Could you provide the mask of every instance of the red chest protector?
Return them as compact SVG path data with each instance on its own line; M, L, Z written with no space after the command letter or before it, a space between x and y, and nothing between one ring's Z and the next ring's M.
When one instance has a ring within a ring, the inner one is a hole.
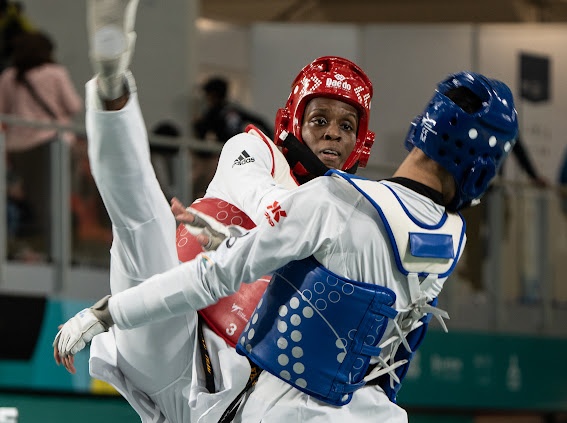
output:
M234 347L240 334L246 325L257 304L264 292L271 277L266 276L250 284L241 284L239 291L232 295L221 299L216 303L198 312L201 316L213 330L229 344ZM194 201L191 207L214 218L225 225L237 225L247 229L252 229L255 225L247 215L239 209L228 202L214 198L205 198ZM202 247L188 231L182 223L177 229L176 236L176 242L178 257L181 262L189 261L203 251Z

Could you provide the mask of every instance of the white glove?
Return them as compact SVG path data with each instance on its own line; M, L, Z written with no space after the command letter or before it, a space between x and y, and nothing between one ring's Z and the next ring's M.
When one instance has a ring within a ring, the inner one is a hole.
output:
M108 300L111 296L106 296L90 308L84 309L78 313L64 324L57 334L53 343L53 347L57 347L61 358L74 355L83 349L91 341L93 337L101 333L108 331L113 322L108 311Z
M124 94L125 77L129 68L134 49L136 37L134 26L137 8L139 0L87 0L87 14L91 61L95 72L98 76L98 86L102 98L109 100L117 99Z
M219 222L212 217L196 210L190 207L185 210L194 217L193 223L185 222L185 226L189 233L195 236L200 235L205 235L208 239L208 243L202 247L207 251L216 250L221 243L227 238L240 235L243 233L235 226L227 226Z

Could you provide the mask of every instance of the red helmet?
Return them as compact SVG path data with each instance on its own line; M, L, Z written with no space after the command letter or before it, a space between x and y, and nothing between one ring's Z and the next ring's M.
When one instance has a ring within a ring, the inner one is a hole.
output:
M359 119L357 138L355 147L343 166L342 170L348 170L358 162L359 167L365 167L368 161L375 134L368 130L369 117L373 92L372 83L362 69L352 62L344 58L331 56L327 56L316 59L302 69L292 84L292 90L285 107L278 110L275 123L275 143L281 145L282 141L279 136L284 132L291 133L302 143L301 130L305 106L314 97L327 97L342 101L355 107L358 111Z

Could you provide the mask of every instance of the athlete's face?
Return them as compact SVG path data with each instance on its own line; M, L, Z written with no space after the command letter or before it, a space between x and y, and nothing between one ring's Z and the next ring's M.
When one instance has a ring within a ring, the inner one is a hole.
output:
M355 147L358 127L358 114L356 108L342 101L323 97L316 97L308 102L305 109L301 135L304 142L327 167L340 170Z

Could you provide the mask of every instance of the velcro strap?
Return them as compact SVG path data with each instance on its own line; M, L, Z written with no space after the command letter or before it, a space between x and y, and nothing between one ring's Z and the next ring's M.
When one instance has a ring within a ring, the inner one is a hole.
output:
M332 389L334 393L335 392L339 394L349 394L354 392L362 387L367 383L363 381L357 383L347 384L334 385Z
M381 304L378 309L377 312L379 315L384 316L390 319L394 319L397 316L398 312L393 308L385 304Z
M453 259L455 256L453 246L453 239L451 234L441 234L423 233L409 232L409 241L411 254L415 257L425 258L448 259Z
M361 353L368 356L372 356L371 357L380 355L382 348L375 346L364 344L361 350Z

